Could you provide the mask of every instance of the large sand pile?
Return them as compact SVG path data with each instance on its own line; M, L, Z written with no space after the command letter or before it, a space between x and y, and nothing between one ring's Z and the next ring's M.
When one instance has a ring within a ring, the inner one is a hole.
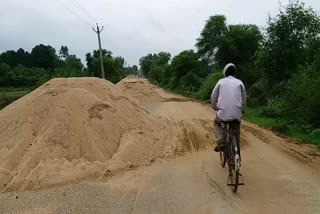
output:
M173 122L167 119L156 118L145 110L136 99L129 96L118 87L107 81L95 78L71 78L69 79L54 79L0 111L0 191L35 190L63 184L93 179L103 176L108 176L123 170L128 170L140 166L146 165L155 160L182 154L187 151L207 147L203 140L207 138L204 129L195 130L187 124Z

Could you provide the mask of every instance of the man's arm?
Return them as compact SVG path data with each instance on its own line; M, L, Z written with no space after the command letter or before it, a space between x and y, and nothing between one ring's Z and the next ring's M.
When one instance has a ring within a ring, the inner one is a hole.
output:
M220 86L220 82L218 82L214 88L211 95L211 105L214 110L217 110L217 105L219 93Z
M242 82L241 86L241 90L242 100L242 107L243 109L246 105L247 99L247 93L244 85Z

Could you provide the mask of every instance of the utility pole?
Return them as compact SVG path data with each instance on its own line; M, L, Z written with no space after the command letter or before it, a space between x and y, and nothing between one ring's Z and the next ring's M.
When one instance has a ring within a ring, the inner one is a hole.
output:
M98 29L93 28L93 31L97 33L98 37L99 49L100 53L101 69L102 74L102 78L105 79L105 74L103 60L101 45L101 41L100 34L103 30L103 25L101 29L101 31L98 25L98 23L96 24L97 28Z

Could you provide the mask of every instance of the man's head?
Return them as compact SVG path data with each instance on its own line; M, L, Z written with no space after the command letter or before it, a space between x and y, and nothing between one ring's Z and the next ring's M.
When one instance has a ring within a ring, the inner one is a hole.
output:
M230 63L226 65L223 71L224 78L225 77L231 76L235 77L236 71L236 66L232 63Z

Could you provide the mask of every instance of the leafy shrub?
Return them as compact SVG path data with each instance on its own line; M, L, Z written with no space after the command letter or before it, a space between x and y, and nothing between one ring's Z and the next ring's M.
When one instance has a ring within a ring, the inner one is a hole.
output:
M318 59L310 66L306 66L299 69L299 73L296 74L292 79L288 81L287 88L285 93L286 113L289 117L294 118L302 122L314 124L312 125L319 127L320 125L320 76L318 72L320 69L320 59Z
M316 129L311 132L311 136L316 139L320 139L320 129Z
M288 131L289 129L288 124L286 122L280 121L276 121L276 123L272 126L272 130L275 131L281 132L283 133Z
M267 103L267 96L268 98L267 88L269 88L267 80L261 79L260 80L253 84L251 87L247 89L248 95L248 105L251 106L255 106L253 107L264 105Z
M264 115L272 117L281 117L279 116L283 115L284 109L284 103L285 101L280 97L276 97L268 99L267 105L262 108L262 111Z
M0 95L0 110L16 100L20 98L20 96L5 96L2 92Z
M200 89L192 95L196 98L199 99L206 101L209 100L213 89L217 83L223 76L222 77L222 72L218 71L219 72L214 72L209 75L208 76L205 80L200 87Z
M187 94L191 95L191 93L196 92L199 88L201 86L202 80L198 75L192 72L189 72L181 78L178 85L177 90L182 91L180 90L187 92Z

